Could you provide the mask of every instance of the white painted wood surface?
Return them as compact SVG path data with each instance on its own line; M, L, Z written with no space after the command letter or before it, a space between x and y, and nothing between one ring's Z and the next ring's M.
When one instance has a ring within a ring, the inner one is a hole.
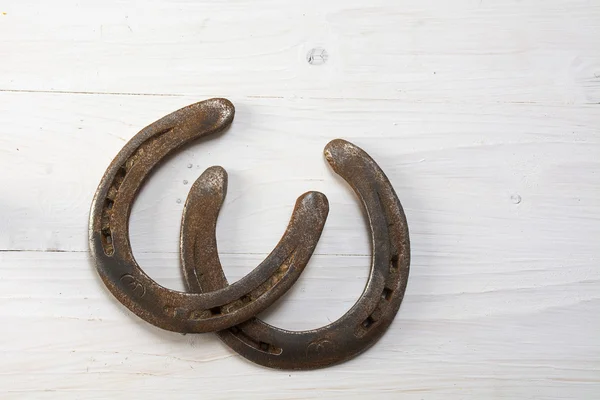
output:
M232 1L0 0L0 384L0 398L121 399L216 398L299 399L306 397L440 399L597 399L600 392L600 2L593 0L518 0ZM178 264L177 241L182 205L190 185L207 166L220 164L230 172L229 194L218 224L218 239L227 275L233 280L245 275L264 258L283 232L296 197L307 190L322 190L330 200L331 212L316 254L298 283L264 318L287 329L317 328L342 315L359 296L368 275L369 249L363 216L349 188L327 168L321 150L331 138L345 137L367 150L388 174L404 204L409 222L413 252L412 270L404 303L389 332L367 353L338 367L301 373L269 370L248 363L209 335L179 335L158 330L134 317L104 289L87 254L87 219L91 198L105 168L123 144L143 126L180 107L213 96L229 97L237 107L235 125L220 138L192 145L166 163L152 177L135 204L130 228L135 255L151 276L168 287L183 289ZM312 48L324 48L329 55L324 65L310 65L305 57Z

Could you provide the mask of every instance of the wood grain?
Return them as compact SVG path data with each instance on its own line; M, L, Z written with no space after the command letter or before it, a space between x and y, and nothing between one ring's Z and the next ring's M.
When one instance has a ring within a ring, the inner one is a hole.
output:
M0 343L0 398L122 399L213 398L299 399L303 398L512 399L592 399L600 394L600 158L600 3L588 0L416 1L272 1L124 1L25 0L0 4ZM365 221L352 191L328 167L321 152L328 141L340 137L356 143L372 155L390 178L405 208L411 233L413 259L407 294L393 326L376 346L353 361L321 371L294 373L267 370L248 363L209 335L179 335L161 331L134 317L105 290L87 253L87 226L90 203L102 173L124 143L146 125L179 107L214 96L229 97L237 107L233 128L216 138L194 143L161 165L137 198L131 217L131 241L137 259L150 275L166 287L182 289L177 244L183 204L193 181L210 165L222 165L229 173L229 191L217 228L220 254L229 280L241 278L262 260L282 235L296 198L310 189L326 193L332 209L316 254L296 286L263 318L286 329L311 329L341 317L360 295L367 277L370 251ZM321 66L307 63L307 53L317 47L329 55Z
M46 2L23 0L6 6L0 29L1 46L0 88L6 90L30 90L202 95L288 97L400 99L416 102L538 102L560 104L600 103L599 69L600 65L600 4L589 0L505 0L501 1L457 0L450 3L439 0L371 1L368 6L361 0L323 2L315 0L296 2L235 0L216 6L210 1L180 0L177 4L156 0L143 4L118 0L80 2L73 0ZM306 62L307 51L315 47L324 47L330 56L327 63L316 69Z
M600 324L594 313L600 305L599 285L600 273L576 266L550 268L527 262L527 267L484 267L458 272L449 261L445 268L425 267L421 257L416 257L406 298L392 327L375 347L355 360L326 370L297 373L271 371L253 365L233 354L211 335L182 335L161 331L136 318L110 296L97 278L86 253L63 253L7 252L0 254L3 274L0 284L3 306L0 312L4 335L0 350L9 361L0 372L3 396L50 395L71 398L105 398L109 396L144 395L150 398L204 396L219 398L243 395L262 398L303 397L316 393L334 398L374 395L392 398L464 397L519 398L531 395L532 386L542 398L587 398L598 386L598 359L597 334ZM311 329L338 317L356 300L366 278L368 257L316 256L293 290L265 317L267 321L289 329ZM168 287L181 287L176 255L145 254L138 258L149 274ZM222 258L229 278L240 278L261 260L261 255L227 255Z

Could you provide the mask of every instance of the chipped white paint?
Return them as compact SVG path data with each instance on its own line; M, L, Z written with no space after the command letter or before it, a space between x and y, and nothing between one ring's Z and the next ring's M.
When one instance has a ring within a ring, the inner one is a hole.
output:
M224 398L289 399L306 397L440 399L592 399L600 394L600 58L600 3L588 0L272 1L123 1L0 1L0 301L0 398L105 399ZM270 371L245 362L210 335L180 335L160 331L134 317L105 291L87 254L87 221L90 202L103 171L122 145L143 126L180 107L213 96L229 97L238 108L232 129L217 139L193 144L165 163L150 180L133 207L131 233L135 255L151 276L168 287L182 289L176 248L182 207L191 183L211 164L228 169L230 188L218 225L218 240L227 275L236 280L260 262L283 234L296 197L308 190L322 190L330 199L331 213L315 256L293 291L264 315L267 321L289 329L312 329L340 317L357 299L367 278L370 251L365 223L352 192L325 164L321 150L330 139L343 136L367 150L389 175L407 212L413 249L412 271L405 300L392 327L377 345L355 360L326 370L297 373ZM328 55L324 58L309 64L311 54Z

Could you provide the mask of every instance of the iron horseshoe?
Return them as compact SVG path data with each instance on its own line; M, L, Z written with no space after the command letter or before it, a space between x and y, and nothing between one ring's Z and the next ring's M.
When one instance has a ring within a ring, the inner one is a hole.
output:
M324 152L326 158L333 170L348 182L360 199L368 217L373 252L370 273L365 289L357 302L344 316L327 326L314 330L294 332L276 328L255 318L229 329L218 332L219 337L231 348L244 357L263 366L282 369L304 370L326 367L353 358L367 349L379 339L392 322L402 302L408 280L410 260L410 246L407 222L402 206L386 175L366 152L349 142L337 138L327 145ZM215 232L217 216L225 195L226 179L208 180L202 175L195 185L212 187L212 190L192 191L187 200L187 211L183 217L181 236L182 266L188 289L197 292L216 290L224 287L228 284L222 270L217 251ZM186 245L187 236L194 237L195 245L193 249Z
M263 263L248 275L232 285L207 293L188 293L171 290L161 286L144 273L134 258L130 244L128 223L132 205L140 188L150 173L165 157L192 140L222 131L231 124L235 111L233 104L225 99L210 99L183 108L164 117L140 131L121 150L108 168L100 183L92 203L89 225L89 243L91 253L95 260L98 273L109 291L126 307L142 319L162 329L185 333L200 333L225 329L249 319L276 301L297 279L307 263L320 237L328 212L328 201L322 193L309 192L299 198L288 228L279 245L270 256L269 263Z

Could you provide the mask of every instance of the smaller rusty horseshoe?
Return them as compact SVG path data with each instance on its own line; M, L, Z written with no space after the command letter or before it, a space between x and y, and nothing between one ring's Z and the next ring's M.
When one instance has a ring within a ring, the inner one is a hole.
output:
M96 262L97 270L105 285L120 302L141 318L163 329L179 332L198 333L225 329L245 321L268 307L293 285L306 265L320 237L328 212L328 204L325 196L317 192L309 192L299 198L287 230L280 243L266 261L248 275L232 285L209 293L188 293L170 290L161 286L144 273L134 258L129 239L128 223L132 205L141 186L153 169L168 155L185 144L197 138L224 130L231 124L234 116L234 106L227 99L211 99L191 105L168 115L140 131L122 149L110 165L100 183L93 201L90 215L89 232L90 250ZM216 167L203 176L207 180Z
M218 333L222 341L242 356L256 363L272 368L301 370L326 367L352 358L364 351L376 342L390 325L401 304L407 284L410 260L410 248L408 227L402 206L391 184L381 169L366 152L349 142L337 138L325 147L325 157L335 172L347 181L361 200L369 221L373 254L369 279L361 296L354 306L341 318L329 325L315 330L296 332L280 329L267 324L256 318ZM216 290L228 286L218 256L215 233L217 217L225 195L227 179L207 179L208 175L202 175L195 184L204 190L190 192L186 203L187 210L184 214L181 233L182 266L188 289L195 292ZM194 248L189 245L188 237L194 237ZM224 171L212 171L222 175Z

